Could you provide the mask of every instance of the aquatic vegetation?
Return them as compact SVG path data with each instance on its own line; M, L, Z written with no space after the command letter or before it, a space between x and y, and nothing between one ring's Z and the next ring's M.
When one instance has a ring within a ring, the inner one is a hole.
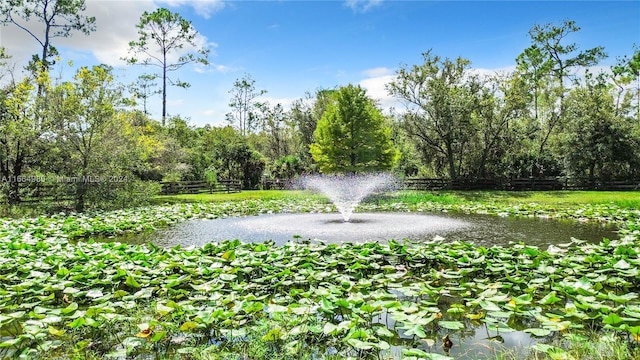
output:
M640 218L638 211L606 205L559 211L535 204L499 208L475 204L445 205L432 203L361 205L369 211L468 211L623 223L622 238L589 245L575 238L571 243L542 249L522 243L507 247L479 247L461 242L412 243L392 240L385 244L331 244L292 242L280 247L270 243L244 243L236 239L194 248L173 248L66 240L91 235L151 229L196 217L241 216L272 212L334 211L328 204L315 201L251 201L211 204L179 204L91 214L60 215L30 219L3 219L0 228L0 357L49 358L141 358L150 356L189 359L210 349L245 351L247 343L260 342L264 358L293 358L302 353L320 358L379 358L400 345L403 359L448 359L466 350L458 348L473 329L481 327L493 338L517 331L539 340L529 351L546 354L563 349L547 343L549 339L576 338L587 332L601 334L636 349L640 338Z

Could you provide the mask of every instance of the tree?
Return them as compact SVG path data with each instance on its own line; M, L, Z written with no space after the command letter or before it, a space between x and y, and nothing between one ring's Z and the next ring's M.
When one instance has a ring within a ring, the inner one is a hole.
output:
M212 166L220 179L234 179L241 180L245 189L253 189L259 184L264 169L266 165L261 155L250 147L245 136L244 136L236 129L230 126L227 126L222 128L214 127L208 130L203 136L203 149L211 153L211 158L214 160Z
M579 67L586 67L595 65L602 59L608 57L601 46L576 53L579 47L574 42L566 45L562 44L566 37L573 33L577 32L581 29L571 20L566 20L559 26L551 24L540 25L536 24L530 29L529 34L533 42L532 47L526 50L538 47L542 54L550 64L546 65L551 73L555 78L559 86L564 90L564 84L566 79L572 79L576 76L570 70Z
M52 122L51 109L47 96L38 95L36 89L48 89L51 85L50 79L47 72L36 69L38 75L34 78L28 77L16 84L7 85L0 93L0 176L3 182L8 183L6 196L9 204L16 204L20 202L20 193L21 187L26 184L19 180L29 169L48 149L48 136L51 131Z
M548 84L548 80L551 64L548 58L538 46L535 43L516 58L517 68L522 75L522 79L526 81L531 91L533 99L534 117L536 121L538 121L540 97L543 89Z
M640 154L637 150L640 146L640 138L633 131L634 119L630 116L621 116L617 114L613 90L611 86L607 84L605 75L594 77L587 73L585 86L573 88L567 98L567 114L569 131L565 133L562 147L567 171L571 175L581 177L585 176L591 179L614 177L632 177L637 173L640 162L638 158Z
M263 140L260 147L256 146L253 147L268 158L274 160L285 156L290 153L292 137L291 128L288 124L287 114L281 104L279 103L272 107L267 102L260 106L261 113L260 114L263 130L258 134Z
M360 172L390 170L398 160L399 155L391 140L391 128L386 124L386 120L372 99L368 97L365 90L359 86L348 85L337 90L331 102L318 123L315 133L315 143L311 144L310 151L314 159L318 164L321 171L326 173L335 172L360 173Z
M205 65L209 64L207 59L209 50L198 46L196 40L198 33L193 27L190 21L185 20L180 14L172 12L165 8L160 8L151 13L144 11L137 27L140 36L138 40L129 42L129 51L137 55L142 55L142 58L132 57L123 59L130 64L135 65L154 66L160 68L162 81L162 126L164 126L167 114L166 106L167 100L167 83L178 87L187 88L191 84L178 80L173 80L168 77L168 73L175 71L188 64L197 63ZM170 58L174 53L179 57L173 62ZM184 51L186 45L192 47L191 51Z
M640 121L640 48L634 45L635 52L631 57L625 56L617 59L617 64L611 69L614 76L614 81L619 88L619 94L621 95L625 93L625 87L635 81L636 83L635 93L636 97L636 114ZM617 96L616 108L617 110L620 103L620 96Z
M116 176L115 168L123 169L118 163L126 162L127 157L124 150L132 146L127 146L126 132L123 131L121 122L117 122L117 106L122 103L122 90L115 85L111 68L104 65L91 68L83 67L78 70L72 82L66 82L60 85L56 90L60 92L60 120L58 124L58 140L68 146L69 161L65 168L69 171L66 175L73 179L76 187L75 192L75 206L77 211L84 211L87 196L91 186L108 186L111 177Z
M237 123L237 127L241 134L245 136L254 131L258 125L258 109L261 104L256 99L267 92L266 90L256 90L255 81L249 74L245 74L241 79L236 79L232 88L229 92L232 96L229 106L234 110L226 115L226 119L230 124Z
M566 20L559 26L551 24L540 25L536 24L530 29L529 34L533 43L518 59L529 58L528 66L520 60L520 68L524 69L536 91L545 77L551 86L544 91L546 99L545 103L549 109L547 116L540 120L540 131L536 163L532 167L532 175L540 172L538 164L544 155L547 144L552 135L565 124L565 108L564 99L567 87L567 80L576 80L575 70L594 65L607 56L602 46L578 52L578 46L574 43L565 44L567 36L580 30L574 21ZM538 105L536 96L535 113L537 119L538 113Z
M505 77L497 76L485 82L478 94L474 95L477 99L471 114L472 126L476 129L475 136L471 136L470 148L465 156L468 167L466 171L471 176L482 178L490 177L495 178L505 176L507 172L504 168L504 157L511 155L513 149L509 148L513 145L513 123L524 117L524 113L528 110L526 101L527 95L527 89L523 87L523 83L516 73Z
M139 98L142 103L143 114L149 115L147 104L150 97L156 94L160 94L162 91L154 89L158 84L154 82L159 76L152 74L144 74L139 76L138 76L137 80L129 86L129 91L134 95L134 101Z
M483 85L467 71L470 65L470 61L459 57L454 61L447 58L443 60L438 56L432 55L430 50L423 54L424 64L409 67L403 66L396 73L396 79L387 85L387 91L392 95L404 100L408 106L403 122L405 130L416 142L418 149L422 152L424 160L437 162L437 168L445 167L450 178L455 179L460 176L465 153L476 131L472 121L472 115L477 106Z
M299 99L294 102L289 113L290 123L294 136L295 152L304 164L304 168L310 166L312 161L309 150L311 144L315 142L314 133L319 120L328 106L332 101L332 97L336 90L330 89L317 90L315 94L307 93L305 98Z
M52 39L58 37L69 37L72 30L79 31L87 35L95 30L95 18L81 15L86 9L85 0L5 0L0 7L1 13L4 14L3 22L13 24L26 32L41 45L41 54L34 56L32 65L40 64L42 70L46 72L53 61L49 59L59 53L52 43ZM26 23L33 17L44 24L43 34L39 35L34 33Z

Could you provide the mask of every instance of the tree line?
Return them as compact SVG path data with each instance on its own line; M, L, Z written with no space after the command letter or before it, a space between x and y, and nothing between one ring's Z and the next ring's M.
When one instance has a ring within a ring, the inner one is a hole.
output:
M306 173L332 172L391 171L406 177L420 176L456 179L568 176L595 178L634 178L640 171L640 50L635 46L631 55L600 72L589 71L607 57L603 47L581 50L577 44L566 42L567 36L580 30L573 21L533 26L529 32L532 44L517 57L515 70L507 73L481 74L474 70L468 58L444 59L431 50L424 51L422 64L401 65L387 88L388 93L405 104L405 108L385 111L359 86L350 84L309 92L288 107L259 101L265 92L248 73L233 83L226 126L191 126L181 115L167 115L167 85L188 87L187 83L167 76L188 64L208 65L206 48L179 56L174 64L167 61L167 54L193 42L197 33L189 21L165 9L143 14L138 27L140 38L131 42L128 63L154 69L131 84L118 83L111 67L102 64L78 69L71 80L52 78L53 68L61 66L53 43L56 37L95 31L95 18L84 16L84 0L10 0L3 12L6 26L20 26L20 21L35 17L46 20L43 34L29 33L43 47L26 66L21 80L7 66L12 49L2 49L0 56L5 75L0 94L0 191L4 203L16 204L41 184L70 195L78 212L88 207L131 206L145 201L159 190L158 181L238 179L246 190L259 187L264 178L292 178ZM162 118L156 120L149 115L147 99L157 94L162 96Z

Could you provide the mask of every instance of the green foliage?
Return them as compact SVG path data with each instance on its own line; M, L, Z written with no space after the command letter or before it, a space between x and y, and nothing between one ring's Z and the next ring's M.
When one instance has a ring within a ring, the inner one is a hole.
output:
M144 11L137 26L139 35L139 40L129 42L130 52L135 53L132 57L122 59L133 65L137 64L147 66L159 66L162 70L159 77L162 78L162 123L164 127L167 114L166 104L167 100L167 83L184 88L190 87L188 83L168 77L168 73L178 70L188 64L198 63L204 65L209 65L208 58L209 50L205 48L199 48L196 42L197 32L193 27L190 21L185 20L179 13L174 13L164 7L151 12ZM187 44L197 49L192 52L185 52L183 49ZM174 62L170 62L166 56L175 54L179 57ZM141 58L135 57L142 54Z
M229 92L232 96L230 100L229 107L234 110L226 115L226 119L230 125L237 123L237 127L241 135L245 136L255 131L259 125L258 109L264 104L257 102L256 98L266 93L266 90L257 90L255 87L255 81L249 74L245 74L244 77L235 81L233 87Z
M218 182L217 171L213 168L209 167L205 172L205 177L207 181L210 185L215 186Z
M18 179L28 171L29 164L37 162L41 154L45 153L49 143L44 135L50 133L53 129L56 113L56 109L49 105L50 97L38 94L39 91L50 91L51 83L48 72L37 70L34 77L26 77L18 83L9 85L0 92L0 176L6 184L3 188L5 198L10 205L20 203L21 189L25 185Z
M298 157L294 155L289 155L278 159L272 166L271 172L273 177L277 178L290 179L301 173L303 170L303 165L302 160Z
M211 128L203 134L203 140L202 150L210 156L211 165L216 171L220 179L234 179L241 180L245 189L253 189L257 187L260 182L266 163L262 155L251 148L244 137L235 129L230 126L222 128Z
M73 81L61 84L54 89L57 96L55 105L62 116L56 125L56 130L61 137L58 145L67 160L63 163L65 171L57 174L73 179L75 206L77 211L83 211L87 202L94 203L113 197L113 195L121 185L129 180L132 165L126 166L130 161L133 140L127 130L130 126L123 117L117 114L116 108L123 100L121 89L115 85L111 68L106 66L96 66L90 69L85 67L79 69Z
M262 212L324 209L326 205L305 200L279 201L242 201L214 204L185 204L73 215L5 220L0 227L0 270L3 296L0 305L0 357L57 358L154 357L177 358L187 353L200 358L242 354L256 358L324 358L332 354L338 358L386 358L391 344L399 344L405 357L447 359L441 338L461 339L477 329L494 334L519 331L535 340L529 351L561 356L625 359L639 356L635 346L640 329L638 237L630 228L640 222L640 212L612 207L574 207L568 211L602 221L601 215L627 222L620 240L589 244L577 241L543 250L520 242L508 247L484 248L461 242L399 242L354 244L292 243L279 247L271 243L244 243L238 240L207 244L199 248L166 248L118 243L70 242L66 238L100 233L137 232L198 217L236 216ZM492 206L471 203L450 205L469 212L490 210ZM512 206L522 216L536 216L541 207ZM472 352L474 348L459 348L460 352ZM499 356L502 347L491 347Z
M337 90L318 124L314 133L315 141L310 147L310 152L322 172L329 173L338 172L355 173L388 170L392 168L398 160L399 155L391 140L391 128L387 125L386 120L374 103L367 95L365 90L358 86L348 85Z
M451 179L459 178L465 155L469 150L471 139L478 129L472 120L481 96L482 86L477 77L469 74L470 61L462 58L454 60L442 59L428 51L423 54L424 63L420 65L404 66L397 71L396 79L388 84L387 89L389 93L411 104L404 118L403 126L409 136L413 138L417 147L421 152L424 161L432 161L438 170L445 169Z
M568 173L577 177L602 178L622 178L631 177L638 173L640 166L638 149L640 145L640 139L633 136L634 119L630 117L616 116L615 101L611 90L602 75L594 79L588 72L585 87L573 88L566 99L568 127L563 144L565 167Z

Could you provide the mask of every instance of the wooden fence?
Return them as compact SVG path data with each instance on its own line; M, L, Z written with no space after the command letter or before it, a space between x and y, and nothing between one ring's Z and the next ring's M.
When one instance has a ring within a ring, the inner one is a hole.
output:
M214 185L206 181L188 181L166 182L161 182L161 195L186 194L209 193L218 193L222 192L227 193L236 193L242 191L242 183L238 180L218 180Z
M443 179L435 179L413 178L405 179L403 183L403 188L410 190L494 190L527 191L570 190L596 190L619 191L627 191L640 190L640 179L631 179L621 180L577 178L565 177L554 177L552 178L518 178L502 180L494 179L459 179L455 180Z
M408 178L401 181L400 189L411 190L496 190L519 191L539 191L562 190L593 190L626 191L640 190L640 179L613 180L563 177L553 177L549 178L530 178L496 179L481 178L467 179L458 179L454 180L441 178ZM287 179L268 179L263 181L262 187L266 190L275 189L291 189L292 181Z
M402 180L399 189L412 190L492 190L525 191L572 190L636 191L640 191L640 179L599 179L559 177L555 178L520 178L503 180L489 179L460 179L454 180L439 178L410 178ZM185 194L212 193L234 193L242 191L242 183L238 180L219 180L214 186L206 181L193 181L161 182L161 195ZM69 186L64 187L60 185L36 184L28 187L26 194L22 198L22 202L27 203L44 201L55 202L68 201L74 199L74 188ZM291 189L293 181L289 179L265 179L262 184L264 190Z

